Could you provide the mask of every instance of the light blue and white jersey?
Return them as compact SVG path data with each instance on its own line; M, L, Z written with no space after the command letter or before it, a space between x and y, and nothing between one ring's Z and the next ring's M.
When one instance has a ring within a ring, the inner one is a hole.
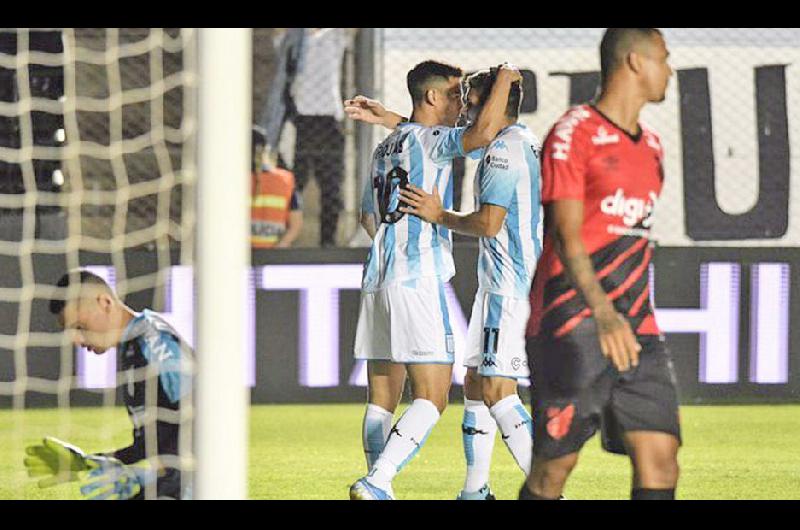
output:
M485 150L476 171L474 190L476 210L483 204L499 205L508 211L499 233L494 238L482 237L479 241L478 275L479 287L489 292L516 298L528 298L532 279L542 249L543 231L543 208L541 202L541 175L539 157L541 146L538 140L528 128L521 124L514 124L502 130Z
M465 129L441 126L426 127L417 123L405 123L400 125L374 150L370 177L365 184L361 205L361 212L373 214L377 231L364 267L362 289L368 292L380 289L393 282L408 281L424 277L437 276L443 281L447 281L456 273L452 256L452 234L446 227L430 224L415 216L402 213L397 209L405 203L400 202L399 188L410 183L431 193L436 186L445 208L453 208L453 187L451 179L453 158L464 156L462 140Z

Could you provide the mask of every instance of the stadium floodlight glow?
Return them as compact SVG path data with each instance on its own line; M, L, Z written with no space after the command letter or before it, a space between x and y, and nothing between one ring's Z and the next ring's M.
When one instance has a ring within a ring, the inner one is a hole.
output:
M678 309L656 308L656 319L663 333L700 333L699 362L699 381L705 383L734 383L738 381L739 327L739 289L740 267L738 263L711 262L702 264L700 270L700 309Z
M327 265L268 265L261 268L261 288L275 290L300 290L299 329L299 370L299 381L301 385L309 387L333 387L339 385L339 289L358 289L361 285L362 266L355 264Z
M766 384L788 384L789 288L790 268L788 263L758 263L751 267L751 289L750 364L749 381Z
M298 381L301 386L319 388L340 386L340 317L339 298L341 289L360 290L362 264L295 265L261 265L250 271L242 326L245 354L245 380L250 388L256 384L256 289L299 291L298 327L299 363ZM739 287L741 268L737 263L712 262L700 265L700 308L655 308L657 323L664 333L699 333L699 381L705 383L735 383L739 381ZM788 384L788 363L790 266L786 263L756 263L751 266L749 381L761 384ZM191 345L194 337L194 289L192 268L187 266L172 266L167 274L165 304L161 314ZM116 384L116 357L113 348L106 355L97 355L78 347L76 372L79 388L96 389L113 388ZM462 386L466 370L462 365L465 353L468 322L451 283L446 283L445 296L454 336L455 356L453 383ZM367 386L366 363L358 361L347 378L348 385ZM88 269L102 277L113 287L115 283L115 269L111 266L89 266ZM651 290L654 285L654 268L650 266ZM529 386L529 379L520 379L520 386Z

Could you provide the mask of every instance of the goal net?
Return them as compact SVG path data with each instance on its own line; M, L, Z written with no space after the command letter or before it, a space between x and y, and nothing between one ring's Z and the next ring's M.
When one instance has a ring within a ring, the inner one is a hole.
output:
M195 415L192 385L183 385L178 414L158 406L158 374L151 369L123 372L115 350L99 355L73 344L49 309L50 299L73 300L79 288L73 281L68 288L53 287L65 272L85 267L106 280L125 304L138 313L147 307L159 313L189 345L195 341L193 271L196 235L197 141L198 30L190 29L0 29L0 367L0 451L4 480L0 487L0 498L81 498L75 482L41 489L22 466L25 448L50 435L77 445L89 453L105 453L131 445L132 420L145 428L145 460L182 470L185 490L195 467L192 420ZM178 455L159 455L153 426L158 421L180 426ZM129 415L124 406L124 393L144 381L144 408ZM175 371L190 378L194 372L193 356L183 355ZM155 485L145 487L145 498L156 498Z

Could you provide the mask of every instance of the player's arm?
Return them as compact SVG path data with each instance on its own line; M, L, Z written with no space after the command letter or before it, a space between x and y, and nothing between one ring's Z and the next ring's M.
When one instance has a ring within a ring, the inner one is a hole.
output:
M636 339L627 320L617 312L597 278L591 260L581 237L581 230L583 219L583 200L566 199L554 201L546 206L547 228L555 245L555 249L565 268L569 278L583 296L595 319L603 355L610 358L619 371L625 371L638 364L638 354L641 348Z
M515 82L521 82L522 76L517 68L507 64L503 64L499 68L495 82L492 87L488 99L481 110L475 123L466 130L462 137L463 151L466 153L485 146L491 142L504 126L506 122L506 111L511 85Z
M398 113L387 109L377 100L368 98L362 95L358 95L353 98L344 101L344 109L345 113L349 118L354 120L372 124L382 125L388 129L394 129L402 122L408 120Z
M501 228L507 212L506 208L494 204L482 203L477 211L467 214L444 209L437 188L433 188L433 194L429 194L419 187L409 184L407 188L400 190L401 201L409 205L398 208L402 212L412 214L430 223L444 226L459 233L477 237L495 237Z
M369 235L370 239L374 239L377 232L377 228L375 224L374 216L370 213L361 212L360 223L361 225Z
M372 183L372 179L368 177L365 179L361 202L360 215L360 223L369 236L373 241L377 232L377 228L374 214L375 210Z

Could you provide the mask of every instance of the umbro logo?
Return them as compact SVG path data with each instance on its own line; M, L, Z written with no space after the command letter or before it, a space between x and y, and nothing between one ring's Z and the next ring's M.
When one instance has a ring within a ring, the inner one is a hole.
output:
M469 426L466 426L462 425L462 433L467 435L488 434L488 432Z
M605 145L619 142L619 135L615 133L610 135L604 126L600 126L597 130L597 135L591 138L593 144L598 145Z
M494 145L494 149L495 148L499 150L508 150L507 144L502 140L499 140L501 141L497 141Z

